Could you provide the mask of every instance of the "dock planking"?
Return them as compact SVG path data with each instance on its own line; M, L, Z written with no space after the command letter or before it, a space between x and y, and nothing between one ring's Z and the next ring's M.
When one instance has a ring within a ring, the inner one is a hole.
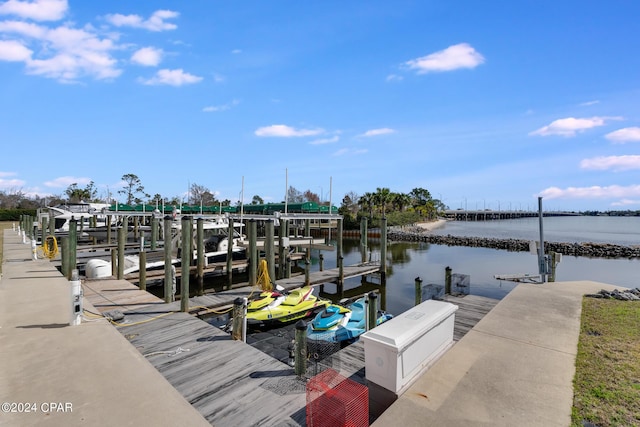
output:
M231 340L230 335L190 314L179 312L179 302L168 304L123 280L85 281L85 295L101 312L118 309L126 314L124 321L118 322L117 329L212 425L230 426L263 425L294 426L305 425L305 409L306 405L305 382L297 377L290 366L243 342ZM458 341L487 313L497 304L498 300L470 295L462 297L447 296L446 300L459 306L455 319L454 340ZM329 357L322 365L332 367L351 379L366 385L364 365L364 345L357 341ZM236 297L245 297L258 290L254 287L245 287L192 298L189 306L209 307L230 305ZM319 368L309 363L307 378ZM301 285L286 278L289 289ZM316 280L322 281L321 276L316 274Z
M304 384L300 384L291 367L240 341L232 341L229 335L199 319L185 313L171 313L161 317L152 307L144 307L135 314L126 316L129 324L122 324L117 328L179 392L213 425L228 426L267 425L292 426L304 425L306 400Z
M153 305L159 305L164 304L164 301L149 293L141 290L136 286L125 280L106 279L104 280L85 280L82 285L83 289L84 297L101 313L113 310L118 310L122 312L136 310L142 307Z

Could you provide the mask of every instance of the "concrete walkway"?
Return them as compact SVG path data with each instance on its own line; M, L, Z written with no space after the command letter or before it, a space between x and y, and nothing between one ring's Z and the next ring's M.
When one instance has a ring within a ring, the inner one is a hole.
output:
M4 230L4 244L3 275L0 281L0 402L16 403L13 407L1 406L0 425L15 426L65 425L104 426L182 425L187 426L206 426L210 425L122 335L108 321L84 322L78 326L68 326L70 318L70 283L46 260L31 261L31 246L23 243L14 230ZM88 304L85 298L85 308L92 309Z
M573 381L579 334L582 298L584 294L595 293L601 289L615 289L615 286L589 281L547 283L543 285L521 284L512 291L384 412L373 425L380 427L395 425L406 426L569 426L573 396Z

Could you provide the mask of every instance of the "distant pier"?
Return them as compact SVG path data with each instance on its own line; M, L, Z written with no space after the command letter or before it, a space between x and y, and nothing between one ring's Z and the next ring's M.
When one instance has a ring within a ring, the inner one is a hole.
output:
M446 219L460 221L480 221L499 220L525 218L537 218L539 214L537 211L510 210L497 210L497 211L488 209L480 210L467 210L459 209L457 210L447 210L443 213ZM547 217L558 216L579 216L579 214L575 212L559 211L549 211L543 212L543 216Z

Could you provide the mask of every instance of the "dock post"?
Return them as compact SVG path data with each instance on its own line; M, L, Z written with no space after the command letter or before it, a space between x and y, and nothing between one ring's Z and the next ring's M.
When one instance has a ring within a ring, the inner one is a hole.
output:
M154 252L157 248L158 232L158 220L155 215L154 213L151 218L151 239L150 250Z
M368 230L368 219L362 216L360 224L360 238L361 260L364 264L367 260L367 256Z
M452 270L448 265L445 269L445 294L450 295L451 293L451 278Z
M197 226L196 234L197 256L197 290L196 294L200 296L204 294L204 267L205 263L204 250L204 219L200 217L196 220Z
M265 254L269 272L269 276L273 281L276 277L275 272L275 260L274 237L274 222L271 220L267 220L265 224Z
M133 229L134 241L138 241L139 238L141 234L140 231L139 221L139 217L135 215L134 220Z
M343 219L338 217L337 222L337 229L336 236L337 244L336 242L337 252L337 261L338 265L337 266L339 270L338 282L339 286L344 284L344 267L343 244Z
M380 272L383 278L386 278L386 274L387 270L386 266L387 248L387 220L385 216L381 220L380 231L381 229L381 241L380 268Z
M423 280L419 277L415 277L415 306L419 305L422 301L422 284Z
M299 320L295 325L295 342L294 346L295 350L295 371L296 375L300 376L304 375L306 371L307 351L307 333L306 335L307 326L304 320Z
M117 248L112 248L110 249L111 263L111 273L113 277L116 277L117 273Z
M48 223L48 217L44 216L42 218L42 227L41 229L42 233L41 240L44 247L46 235L49 224Z
M107 214L106 219L106 241L107 245L110 245L112 240L112 231L111 227L112 221L112 216Z
M66 276L68 280L71 280L71 275L73 270L77 268L77 221L73 216L69 222L69 239L68 246L69 250L68 261L68 270Z
M305 286L309 286L310 284L310 261L308 256L306 257L305 258Z
M228 217L228 244L226 261L227 275L227 288L229 291L232 287L233 281L232 282L233 270L233 238L235 229L234 228L234 220L232 217Z
M284 219L280 219L279 224L279 245L278 264L279 266L278 279L283 279L286 275L286 255L285 240L288 236L288 221Z
M122 226L118 229L117 242L118 247L117 276L117 280L122 280L124 275L124 265L125 245L127 230L127 226L124 220Z
M557 265L556 258L557 257L556 252L552 251L550 251L548 255L548 258L549 266L548 266L550 273L548 277L548 281L551 282L555 282L556 269Z
M49 234L53 236L55 235L55 221L54 217L53 212L52 210L49 210L49 227L50 231Z
M310 259L311 255L311 244L312 240L311 235L311 229L310 225L311 225L310 219L305 219L305 237L306 237L310 238L310 242L309 246L306 251L306 260Z
M146 253L143 246L140 251L139 254L139 286L140 290L145 291L146 291Z
M287 254L285 262L285 266L286 270L285 274L285 278L290 278L291 276L291 257Z
M255 219L251 219L248 224L249 240L249 251L248 258L249 264L248 268L249 268L248 276L249 282L249 286L256 286L257 276L258 256L257 247L257 223Z
M323 271L324 269L324 256L321 252L319 255L319 271Z
M61 272L65 278L70 278L69 259L69 236L63 236L61 239Z
M189 216L185 216L181 218L182 223L182 227L181 231L182 235L181 262L181 312L188 312L190 291L189 293L190 267L193 256L192 245L192 229L193 231L192 218Z
M377 294L374 292L370 292L368 295L368 330L375 328L377 324L377 310L378 312Z
M163 230L164 250L164 297L165 303L170 303L174 300L173 296L172 285L173 278L171 269L172 265L172 243L171 245L172 236L171 231L172 217L167 214L164 218Z
M232 339L246 341L246 302L244 298L237 297L234 301L233 310L232 333Z

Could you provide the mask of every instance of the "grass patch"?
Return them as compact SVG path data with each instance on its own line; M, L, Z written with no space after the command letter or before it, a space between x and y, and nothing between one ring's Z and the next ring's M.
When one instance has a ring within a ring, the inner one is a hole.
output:
M3 252L4 236L4 230L12 228L12 224L16 223L14 222L16 221L0 221L0 275L2 272Z
M619 426L640 426L640 302L621 301L610 299L599 299L585 297L583 301L581 327L576 364L576 373L574 379L574 399L572 411L572 426L581 427L588 422L598 427Z

